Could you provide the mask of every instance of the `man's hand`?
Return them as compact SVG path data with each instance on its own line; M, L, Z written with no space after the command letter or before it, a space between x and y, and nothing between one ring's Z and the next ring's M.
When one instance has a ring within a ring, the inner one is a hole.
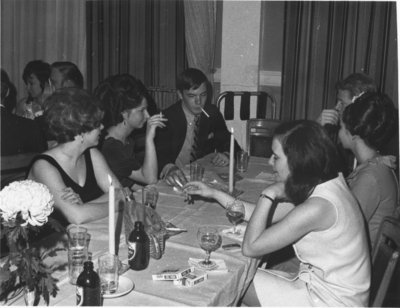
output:
M166 181L169 185L178 187L178 188L182 189L183 187L187 182L187 180L184 173L176 165L172 164L167 164L163 169L160 175L160 177Z
M229 155L227 155L223 153L215 153L217 154L213 157L212 162L215 166L227 166L229 163Z
M329 124L336 125L339 121L339 112L335 109L324 109L318 118L317 121L322 126L326 125L324 124Z

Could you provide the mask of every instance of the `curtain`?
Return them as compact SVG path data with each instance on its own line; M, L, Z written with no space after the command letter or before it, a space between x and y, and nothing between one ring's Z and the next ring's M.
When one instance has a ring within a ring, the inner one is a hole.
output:
M216 4L215 0L205 1L198 1L184 0L184 7L186 24L186 49L189 66L197 68L203 71L208 78L211 84L213 83L214 65L215 44L216 30Z
M143 81L146 86L151 86L175 88L176 75L186 67L186 59L184 35L184 26L183 3L178 0L163 1L159 0L108 0L98 1L88 0L87 5L87 36L88 46L87 50L88 76L89 89L93 91L99 82L111 75L122 73L129 73Z
M287 1L285 7L284 54L282 84L282 119L316 119L323 108L332 108L336 102L336 96L335 85L337 81L346 77L353 72L363 72L375 79L380 90L388 94L397 106L398 86L397 63L396 2L293 2Z
M6 70L17 89L19 98L26 96L25 85L22 79L23 70L26 64L32 60L41 60L50 63L57 61L70 61L76 64L80 69L85 77L86 73L86 44L85 21L85 8L84 1L78 0L42 0L38 1L8 0L1 0L1 67Z

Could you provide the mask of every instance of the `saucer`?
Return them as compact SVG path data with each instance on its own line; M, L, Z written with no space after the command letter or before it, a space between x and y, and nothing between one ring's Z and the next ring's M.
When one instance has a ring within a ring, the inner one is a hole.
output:
M117 292L110 294L102 294L103 298L114 298L122 296L127 294L133 290L135 285L134 284L130 279L126 277L120 276L119 279Z

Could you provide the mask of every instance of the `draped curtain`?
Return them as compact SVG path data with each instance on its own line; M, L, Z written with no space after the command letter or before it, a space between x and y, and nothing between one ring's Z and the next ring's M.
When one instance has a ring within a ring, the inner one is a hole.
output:
M84 1L78 0L48 0L32 1L10 0L1 0L1 67L6 70L17 89L19 98L26 96L25 85L22 79L23 70L26 64L32 60L41 60L50 63L57 61L70 61L78 65L84 76L86 75L86 44L85 21L85 8Z
M287 1L285 7L284 52L282 86L282 108L281 113L283 119L299 119L303 118L316 119L323 108L332 108L336 102L335 83L354 72L363 72L375 79L380 90L388 94L397 106L398 88L397 59L396 2L295 2Z
M94 90L99 82L111 75L122 73L129 73L143 81L146 86L158 86L175 88L176 75L186 67L186 61L184 31L183 1L175 0L164 1L160 0L111 0L95 1L89 0L86 5L88 46L87 51L89 89Z
M216 31L216 0L204 1L196 1L184 0L184 7L185 15L186 49L189 66L197 68L203 71L207 76L212 85L213 82L214 66L215 43Z

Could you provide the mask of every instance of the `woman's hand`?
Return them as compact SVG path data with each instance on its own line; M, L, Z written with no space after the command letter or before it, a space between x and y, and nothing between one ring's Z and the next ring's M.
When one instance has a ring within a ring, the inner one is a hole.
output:
M73 189L69 187L67 187L63 189L63 193L61 196L61 198L65 201L69 202L76 205L82 205L83 203L79 195L73 191Z
M146 137L146 138L150 138L152 140L154 139L157 126L162 128L166 126L164 122L168 121L168 119L163 117L161 113L154 115L147 120Z
M203 197L210 198L214 198L214 194L216 190L201 182L195 181L191 182L188 182L183 188L185 193L189 195L199 195Z
M229 163L229 158L226 154L217 152L219 153L214 154L216 155L212 158L212 164L216 166L227 166Z

